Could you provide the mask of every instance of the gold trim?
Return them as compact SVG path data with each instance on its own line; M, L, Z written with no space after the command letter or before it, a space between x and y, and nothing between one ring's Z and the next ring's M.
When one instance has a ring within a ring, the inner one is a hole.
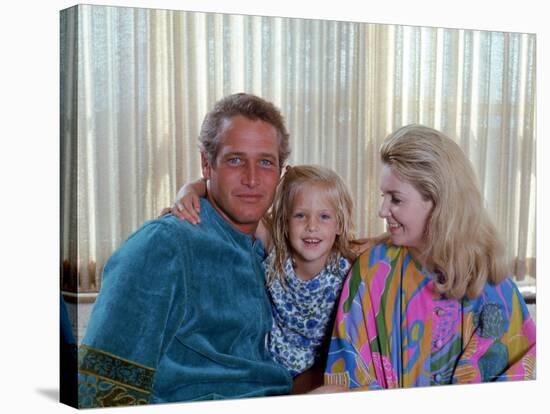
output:
M325 385L336 385L343 386L349 388L350 386L350 379L349 374L346 370L345 372L337 373L325 373L324 376L324 381Z
M80 348L94 352L98 354L102 354L122 361L129 363L133 365L150 371L153 373L156 371L155 369L144 365L139 364L134 361L123 358L117 355L112 354L86 345L81 345Z
M105 377L96 373L88 371L84 369L78 369L79 373L83 373L89 375L94 376L101 379L122 387L127 388L149 395L151 394L151 391L147 391L143 389L135 387L131 385L125 384L107 377Z

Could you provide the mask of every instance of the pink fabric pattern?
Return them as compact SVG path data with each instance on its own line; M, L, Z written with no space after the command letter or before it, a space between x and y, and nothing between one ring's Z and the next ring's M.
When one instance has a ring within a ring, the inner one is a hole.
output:
M458 383L470 383L535 379L536 346L535 339L536 328L517 286L508 278L498 285L487 284L480 296L474 299L451 300L442 297L432 288L434 275L420 268L410 255L407 249L389 244L379 244L368 250L356 261L345 282L338 306L325 375L325 383L344 385L351 389L367 389L396 388Z

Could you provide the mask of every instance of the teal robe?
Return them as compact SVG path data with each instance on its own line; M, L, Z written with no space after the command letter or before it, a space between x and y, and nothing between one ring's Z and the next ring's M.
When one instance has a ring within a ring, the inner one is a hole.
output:
M125 241L105 265L101 290L94 307L79 353L79 407L124 405L289 394L292 380L286 369L274 362L266 348L266 337L272 326L270 305L266 294L261 259L264 253L260 242L230 226L205 199L201 199L201 224L194 226L170 215L148 222Z

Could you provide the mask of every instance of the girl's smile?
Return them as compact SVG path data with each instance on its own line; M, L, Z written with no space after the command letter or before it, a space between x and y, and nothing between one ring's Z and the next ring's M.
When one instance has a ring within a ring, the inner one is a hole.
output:
M296 275L305 280L310 279L316 275L323 269L332 250L336 239L338 226L336 213L334 208L324 195L322 186L303 186L296 195L292 207L288 224L288 236L292 251L292 257L294 262Z

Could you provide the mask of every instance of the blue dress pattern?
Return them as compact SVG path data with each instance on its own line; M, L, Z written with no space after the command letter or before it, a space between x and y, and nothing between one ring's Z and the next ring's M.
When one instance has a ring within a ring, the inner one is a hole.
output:
M296 376L312 366L319 355L321 348L331 331L333 311L347 273L351 267L351 263L340 254L335 262L328 265L315 277L306 281L299 279L294 271L291 258L287 258L284 268L286 283L285 287L278 277L266 288L272 304L273 320L273 326L268 338L268 347L275 361L286 367L292 376ZM265 261L266 272L273 271L275 255L272 251Z

